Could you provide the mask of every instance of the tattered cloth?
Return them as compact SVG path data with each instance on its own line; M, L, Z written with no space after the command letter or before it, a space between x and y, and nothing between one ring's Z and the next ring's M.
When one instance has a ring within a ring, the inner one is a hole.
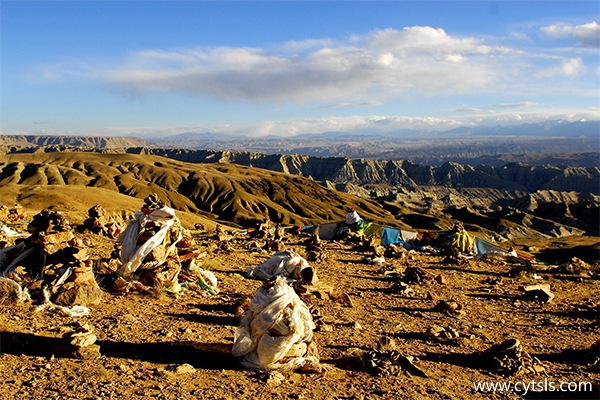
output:
M334 240L338 231L339 226L343 224L336 222L330 222L332 223L322 224L318 225L318 235L320 239L327 240Z
M317 280L316 272L311 267L306 259L296 253L292 250L276 252L272 257L253 268L248 266L247 271L248 277L267 281L274 277L281 276L294 280L308 282L314 284Z
M492 255L498 255L508 257L518 257L517 251L513 250L509 251L502 248L496 245L478 237L474 237L474 251L477 256Z
M117 275L127 280L131 279L133 275L143 262L145 257L156 247L164 243L170 230L175 224L180 224L173 209L168 207L162 207L147 214L139 210L135 214L135 219L130 222L125 231L119 235L118 240L122 244L121 255L122 267L117 271ZM145 226L150 223L160 227L158 231L142 244L138 245L138 239ZM180 231L178 236L165 251L163 258L160 262L164 262L169 255L174 252L177 242L183 238Z
M417 232L408 231L396 229L388 227L383 227L381 234L380 242L382 246L387 246L391 244L395 244L399 243L403 244L417 238Z
M347 213L345 223L346 221L346 224L350 225L358 223L362 219L356 211L352 211Z
M242 364L249 369L262 371L275 370L293 370L305 367L318 366L319 362L315 345L312 341L313 331L316 327L307 306L287 283L283 277L279 277L273 282L268 282L257 290L249 309L236 331L232 351L233 356L239 357Z
M474 247L474 237L472 236L464 230L460 230L452 233L448 241L448 245L459 250L464 253L469 253L473 251Z

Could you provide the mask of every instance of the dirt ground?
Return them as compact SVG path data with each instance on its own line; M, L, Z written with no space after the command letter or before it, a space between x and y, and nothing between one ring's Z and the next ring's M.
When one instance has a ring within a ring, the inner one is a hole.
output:
M220 292L216 295L186 290L178 295L104 292L104 301L85 317L68 317L50 310L33 312L29 303L0 302L0 398L5 399L206 399L441 399L598 398L600 377L597 363L599 334L598 315L599 276L589 271L531 271L523 263L502 259L473 259L453 264L442 254L426 251L409 251L400 258L387 257L383 266L364 262L367 253L356 250L350 242L334 241L325 243L326 261L309 263L315 268L322 286L342 296L327 297L326 290L300 295L319 317L314 335L323 369L321 373L263 373L245 369L231 354L235 331L244 310L239 306L254 295L262 282L245 278L243 272L273 255L251 247L252 239L234 239L231 251L216 251L208 234L195 238L208 252L204 265L217 276ZM93 325L101 355L98 359L76 359L60 354L63 334L79 323ZM494 369L493 356L485 351L511 338L520 339L530 367L515 376L505 376ZM382 336L393 339L401 356L409 357L426 378L405 364L373 370L368 361ZM511 391L476 391L474 383L495 382L533 384L527 394ZM548 303L524 298L523 285L548 283L555 298ZM427 273L422 282L409 281L394 292L393 285L411 267L419 267ZM94 234L86 239L98 256L108 257L113 244ZM305 237L286 236L285 244L303 254ZM452 333L435 337L426 333L437 325ZM561 382L568 382L566 389L582 386L578 391L557 391ZM440 301L455 302L458 307L447 309L439 308ZM583 387L588 381L594 388Z

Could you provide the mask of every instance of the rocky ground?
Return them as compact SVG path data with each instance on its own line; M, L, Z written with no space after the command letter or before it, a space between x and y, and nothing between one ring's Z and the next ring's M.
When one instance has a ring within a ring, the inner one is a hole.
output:
M104 290L101 301L84 317L68 317L58 310L33 311L31 302L16 302L0 296L0 399L103 399L107 398L212 399L267 398L292 399L345 399L598 398L599 383L598 266L575 261L556 268L500 258L454 260L432 249L400 251L381 264L368 261L369 252L361 250L354 243L341 240L323 243L324 260L310 262L320 280L317 288L300 295L310 307L317 327L314 331L322 372L259 372L246 369L231 353L235 332L248 302L263 282L246 278L244 272L269 258L274 252L263 250L260 240L247 237L231 238L228 246L222 247L210 231L193 236L199 249L206 252L201 265L217 277L219 293L212 295L205 290L184 290L176 296L160 292L139 292L117 293L110 290L110 278L96 270L96 279ZM109 259L116 240L89 232L76 234L89 248L90 259ZM65 347L67 334L88 329L97 339L90 351L70 352ZM283 240L285 247L306 256L305 237L286 234ZM475 390L475 383L520 383L519 390ZM548 284L546 292L525 293L524 286Z

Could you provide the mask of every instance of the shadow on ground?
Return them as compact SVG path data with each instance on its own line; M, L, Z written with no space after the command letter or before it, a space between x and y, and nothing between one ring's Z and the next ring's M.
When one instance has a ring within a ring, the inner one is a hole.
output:
M232 344L216 343L182 342L162 342L140 343L118 342L107 340L100 340L95 343L100 346L100 352L103 356L108 357L132 359L156 363L173 364L182 364L187 363L197 368L219 370L242 370L243 368L239 362L231 353ZM65 343L62 338L35 335L30 333L10 332L0 332L0 354L24 355L39 357L56 357L59 350Z

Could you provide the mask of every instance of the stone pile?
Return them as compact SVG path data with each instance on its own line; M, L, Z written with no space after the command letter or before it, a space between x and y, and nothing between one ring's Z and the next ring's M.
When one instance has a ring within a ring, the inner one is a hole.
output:
M173 293L178 293L184 284L192 283L192 287L200 287L207 288L210 293L217 293L216 280L213 274L200 268L196 261L205 257L207 253L200 250L190 232L182 226L173 209L168 207L160 200L155 193L145 198L141 210L137 211L135 219L129 222L128 227L118 237L119 242L122 246L120 256L122 265L116 272L117 278L115 282L114 289L121 292L125 292L133 289L152 292L151 288ZM215 234L220 237L225 233L220 231Z
M23 222L26 218L26 214L22 206L15 204L14 207L10 208L4 205L0 205L0 221L4 221L9 224L19 224Z
M83 223L83 228L88 230L94 233L103 235L112 238L117 238L123 229L109 216L104 208L98 204L88 210L88 218Z
M83 306L99 304L102 298L102 291L97 284L92 267L92 262L89 258L88 249L80 240L76 239L68 221L61 213L49 210L44 210L34 216L28 227L31 236L16 241L14 245L0 250L0 274L5 277L14 281L24 289L28 290L34 300L44 300L42 292L45 288L50 294L50 301L59 305L68 306L78 305Z
M76 358L86 360L100 358L100 346L96 344L97 337L94 333L94 328L88 324L78 324L73 330L68 332L63 335L63 340L64 342L58 350L59 354L65 357Z

